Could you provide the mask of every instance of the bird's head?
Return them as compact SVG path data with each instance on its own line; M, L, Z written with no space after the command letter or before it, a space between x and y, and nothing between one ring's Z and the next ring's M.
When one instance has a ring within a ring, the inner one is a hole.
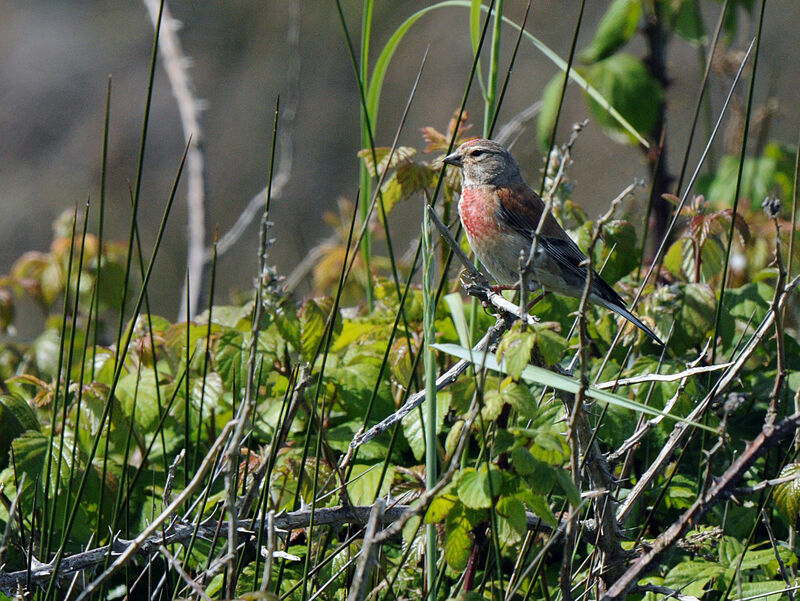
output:
M463 175L464 185L470 186L485 185L503 185L515 182L520 178L520 172L519 165L506 148L494 141L479 138L466 141L457 148L454 152L443 159L444 163L460 167Z

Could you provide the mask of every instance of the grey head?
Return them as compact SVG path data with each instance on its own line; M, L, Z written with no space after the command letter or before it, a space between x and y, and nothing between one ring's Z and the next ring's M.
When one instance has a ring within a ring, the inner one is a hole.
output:
M517 182L521 179L519 165L506 148L496 142L486 139L479 138L465 141L454 152L443 159L444 163L462 168L463 184L467 186L488 185L506 185Z

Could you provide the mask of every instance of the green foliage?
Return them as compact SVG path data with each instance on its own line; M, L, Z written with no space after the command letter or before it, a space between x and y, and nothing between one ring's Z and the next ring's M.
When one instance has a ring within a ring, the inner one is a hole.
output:
M662 87L640 60L630 54L619 53L594 64L586 69L584 76L623 116L637 131L652 132L658 120L659 106L663 96ZM608 135L618 142L636 143L635 139L598 103L587 94L586 100L597 122L601 124ZM649 100L642 103L643 97Z
M774 500L776 507L791 523L795 523L800 515L800 480L793 479L777 485L774 490ZM798 474L798 469L800 466L796 463L789 463L780 472L779 478L796 478Z
M372 252L352 257L349 204L328 219L338 236L317 256L312 294L301 300L285 295L273 270L261 270L257 291L227 305L217 304L187 324L131 309L131 298L122 298L124 280L131 296L138 292L124 246L73 235L72 218L60 220L49 253L25 253L0 280L0 330L13 332L17 305L30 299L45 315L44 327L30 343L3 342L0 348L0 530L11 533L2 571L27 569L31 556L50 562L61 547L68 553L136 536L165 509L167 489L188 499L171 520L178 525L205 521L201 535L169 549L212 598L227 596L229 572L217 559L228 550L211 532L230 518L226 503L234 498L242 520L372 502L379 496L411 504L425 492L425 456L452 479L393 538L381 543L379 587L391 587L390 598L424 598L425 529L442 555L439 598L497 598L496 583L519 585L518 598L553 598L564 556L573 559L572 584L593 587L605 548L596 524L604 507L625 503L676 430L691 432L659 468L619 528L619 544L637 554L672 525L746 449L774 405L777 420L794 410L790 401L800 382L797 309L789 305L781 317L781 347L768 334L739 369L734 384L699 417L685 418L713 390L720 372L694 369L734 360L772 308L777 278L776 235L781 236L782 264L788 263L787 211L773 220L756 209L765 193L790 197L796 149L771 142L742 165L744 210L734 215L729 207L739 169L738 157L726 156L704 178L698 195L684 207L660 270L643 289L636 313L669 342L664 350L627 324L618 339L619 318L602 308L588 307L586 364L577 363L576 300L550 295L535 305L536 324L514 324L487 355L469 349L494 320L489 311L469 313L453 279L443 284L443 301L435 308L433 337L421 329L426 300L416 283L417 266ZM777 557L791 569L797 562L788 526L796 523L800 504L796 480L789 479L761 504L744 488L709 511L663 559L648 581L699 597L718 598L733 585L741 597L782 588ZM629 144L635 138L608 107L652 139L666 96L649 64L624 50L647 18L662 17L674 33L693 44L704 44L706 31L697 1L612 1L580 58L579 75L592 86L587 106L611 137ZM237 598L343 599L352 582L352 559L360 557L362 535L359 523L307 524L278 532L269 592L260 592L266 541L251 535L257 524L240 525L234 565ZM383 228L387 248L398 206L433 199L446 221L453 222L461 181L453 169L441 176L440 157L451 143L466 140L470 129L466 112L457 112L444 132L424 127L425 149L377 146L358 153L366 176L382 181L382 211L355 226L356 232ZM640 297L642 245L631 222L620 218L603 224L601 240L590 249L593 222L570 198L576 183L564 179L553 193L553 212L626 300ZM427 423L419 409L355 452L349 446L355 435L393 413L426 384L418 359L422 348L435 348L439 374L463 357L474 364L437 394L436 424ZM436 4L408 17L381 51L366 90L366 115L374 122L387 65L411 25L435 7L470 5L472 49L476 50L484 4L455 1ZM754 487L776 476L795 477L797 464L779 465L788 450L757 458L742 484ZM537 130L542 145L550 141L564 79L559 73L546 87ZM208 453L251 394L245 436L222 458ZM165 573L168 594L182 599L184 582L156 558L150 566ZM571 516L578 542L566 555L556 541ZM731 244L737 254L722 300L719 289ZM452 276L445 247L436 257L438 273ZM205 462L214 463L196 489L186 489ZM497 98L491 75L483 90L488 105ZM773 532L752 527L761 509ZM546 166L550 183L558 166L559 150ZM732 19L751 3L732 2ZM365 27L368 36L372 3L366 2ZM341 275L351 268L340 296L337 288ZM144 562L128 566L138 577Z

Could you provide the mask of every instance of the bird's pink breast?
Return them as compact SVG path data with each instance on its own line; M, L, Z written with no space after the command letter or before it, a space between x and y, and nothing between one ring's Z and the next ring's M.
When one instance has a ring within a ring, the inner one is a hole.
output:
M484 198L480 191L464 187L458 206L459 213L462 223L471 242L481 242L486 237L496 233L497 226L494 207L489 205L494 204Z

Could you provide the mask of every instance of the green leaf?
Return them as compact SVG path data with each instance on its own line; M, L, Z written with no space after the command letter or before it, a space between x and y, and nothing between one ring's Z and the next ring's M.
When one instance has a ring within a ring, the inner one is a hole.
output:
M459 499L466 507L474 509L483 509L491 507L492 501L491 497L489 493L488 480L485 470L480 472L474 468L468 468L463 470L460 476L458 486L458 495Z
M388 214L397 202L406 200L412 196L419 193L433 185L438 172L433 170L429 165L408 161L400 164L394 174L384 185L382 192L385 213ZM379 216L382 220L382 213L378 212Z
M774 288L765 282L761 281L754 283L748 283L736 289L726 290L723 302L726 311L733 317L742 321L757 324L763 320L769 310L774 292Z
M536 401L527 385L518 383L510 379L505 379L501 385L500 392L503 402L508 404L524 417L529 418L533 418L537 413L537 406Z
M503 397L500 392L494 389L484 391L484 403L481 409L481 415L484 420L492 421L498 418L502 410L504 402Z
M630 222L623 220L612 220L602 228L603 244L595 247L594 260L594 266L603 266L602 276L605 281L612 285L638 267L640 254L636 231Z
M516 325L506 332L497 347L497 356L504 361L508 374L515 380L519 380L522 370L529 364L532 350L536 342L536 336L534 332L530 331L521 331L519 327Z
M795 523L800 515L800 479L794 479L775 486L773 492L773 499L778 510L787 518L790 523ZM779 474L779 478L783 478L792 477L797 478L800 474L800 464L796 463L790 463L785 466Z
M328 298L310 299L305 302L300 310L299 314L301 335L301 351L304 361L312 361L315 353L320 346L325 330L325 325L332 307L332 301Z
M725 573L725 567L717 563L701 559L680 562L668 572L664 579L664 585L677 590L681 590L682 594L689 595L699 598L703 597L706 585L713 579Z
M553 473L557 481L564 492L568 500L573 507L578 507L581 501L580 492L569 474L565 471L557 468Z
M349 497L353 504L358 505L371 505L377 496L385 496L389 491L394 475L394 465L389 467L382 481L381 482L382 467L382 463L370 464L357 464L353 465L350 479L347 483L347 489Z
M415 457L418 461L422 460L425 454L425 433L423 421L422 412L418 411L413 411L404 417L402 421L403 433ZM449 392L441 391L436 394L436 405L437 409L436 420L436 431L440 432L446 416L449 410L451 397Z
M296 351L300 352L302 349L301 325L296 312L285 307L281 307L274 313L274 322L279 332L286 342Z
M748 200L754 209L759 206L765 196L771 193L779 178L778 163L774 157L767 156L752 158L746 158L742 165L742 175L738 198ZM739 169L739 155L727 155L722 158L710 183L700 189L713 205L729 207L734 199Z
M719 559L719 563L729 569L735 569L738 564L743 551L745 550L744 543L732 536L723 536L719 541L717 548L717 552Z
M530 507L533 512L547 524L555 529L558 525L558 521L551 509L544 495L535 493L530 490L526 490L517 494L517 497Z
M120 378L116 391L116 395L119 400L126 417L132 417L135 423L143 430L147 432L152 432L159 421L161 416L159 410L159 393L155 370L151 368L144 368L126 374ZM165 401L161 399L163 407Z
M389 159L391 147L375 147L375 156L378 162L378 169L376 170L372 152L369 148L360 150L357 154L363 161L371 177L376 178L388 168L395 168L400 164L408 161L418 152L412 147L398 146L395 151L391 156L391 163Z
M535 347L538 349L547 365L553 365L562 360L569 345L568 341L550 328L543 324L536 324L533 328L535 335Z
M586 78L625 118L638 132L643 132L647 135L653 135L659 116L660 107L663 100L663 91L658 81L653 78L639 59L627 53L620 53L605 59L593 65L586 70ZM590 97L586 98L591 110L608 135L620 143L635 143L636 139L626 130L622 128L603 106Z
M558 432L551 430L539 430L534 438L530 451L534 458L540 461L556 466L561 466L569 456L569 448L563 436Z
M636 32L642 13L642 4L640 0L614 0L611 4L598 25L594 38L591 43L580 55L581 60L586 63L593 63L605 59L630 40Z
M741 582L741 589L742 598L757 599L760 601L780 601L786 599L786 586L785 582L778 580L769 580L771 581L749 582ZM775 592L771 595L766 593Z
M493 449L493 456L501 453L505 453L515 445L516 439L512 433L505 429L497 428L494 434Z
M463 570L466 566L470 555L473 542L471 534L471 527L468 520L459 512L450 512L445 522L445 559L449 567L454 570L459 571Z
M517 446L512 450L511 457L511 463L514 469L518 474L525 475L533 474L539 467L540 463L533 456L529 449L523 446Z
M557 483L556 473L562 470L559 469L534 459L531 454L530 463L525 468L529 473L525 474L525 481L534 492L542 494L550 494L553 488Z
M710 286L706 284L697 284L691 283L683 286L681 291L680 310L675 319L675 334L672 338L679 338L687 347L698 344L702 344L710 334L714 326L714 318L716 306L716 296Z
M678 279L684 281L688 278L684 268L684 256L691 253L691 241L683 238L672 243L665 254L663 264L666 270Z
M465 424L464 420L458 419L451 427L446 438L445 447L446 457L449 459L455 451L462 434Z
M785 565L791 565L791 562L796 561L796 557L789 548L782 546L778 546L775 548L770 547L761 549L757 549L750 547L744 555L741 562L741 570L762 570L770 574L778 574L779 566L776 557L776 549ZM738 556L736 564L738 566Z
M34 430L39 431L41 428L36 414L32 407L20 396L12 394L0 395L0 423L2 426L0 429L0 436L7 435L15 432L18 434L28 430Z
M440 494L431 502L424 516L424 522L427 524L432 524L441 522L451 511L457 504L458 500L450 494Z
M524 505L519 499L509 496L499 498L496 507L500 539L504 544L512 544L519 541L527 533L527 519Z

